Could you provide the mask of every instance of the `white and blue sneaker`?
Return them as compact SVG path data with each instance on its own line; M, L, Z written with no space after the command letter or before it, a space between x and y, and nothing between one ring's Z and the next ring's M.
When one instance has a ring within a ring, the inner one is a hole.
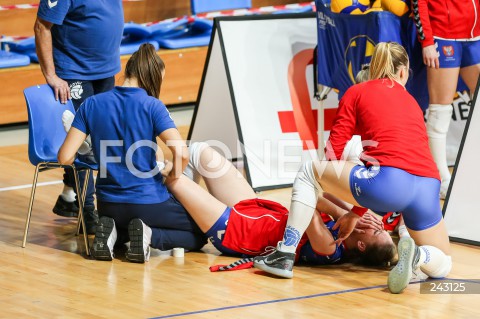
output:
M111 218L106 216L102 216L99 220L98 224L96 225L95 236L93 243L93 248L92 253L93 257L97 260L101 260L110 261L114 258L114 246L117 239L117 232L114 220Z
M408 285L412 279L414 272L418 267L418 263L420 255L419 248L415 244L414 240L410 237L404 237L399 240L398 246L398 251L399 259L397 264L390 272L388 278L388 287L391 293L397 294L402 292Z
M144 224L142 220L138 218L131 220L128 226L128 232L130 240L130 246L126 254L126 259L132 262L143 263L149 260L150 254L150 247L152 232L151 228Z

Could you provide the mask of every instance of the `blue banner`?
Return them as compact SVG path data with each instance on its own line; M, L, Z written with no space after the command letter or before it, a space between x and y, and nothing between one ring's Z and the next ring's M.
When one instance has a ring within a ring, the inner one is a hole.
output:
M410 58L411 77L407 84L407 89L416 99L422 109L426 109L428 105L428 92L426 78L426 69L423 63L421 46L416 37L416 31L413 19L406 17L398 17L387 11L377 11L362 15L353 15L333 13L327 8L322 0L316 0L317 14L318 40L318 83L339 90L339 98L354 82L355 76L363 66L370 63L375 45L380 42L393 41L400 43L404 46Z

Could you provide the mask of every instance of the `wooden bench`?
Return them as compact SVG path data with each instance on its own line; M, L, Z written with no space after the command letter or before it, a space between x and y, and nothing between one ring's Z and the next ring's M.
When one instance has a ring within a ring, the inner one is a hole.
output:
M171 105L195 102L198 92L207 52L207 47L199 47L179 50L160 50L158 52L166 64L166 75L162 86L160 98L167 105ZM32 64L28 66L8 69L0 69L0 84L2 87L0 90L0 125L27 122L27 115L23 93L23 89L30 86L45 83L45 80L38 64ZM129 56L121 56L122 70L116 77L116 84L120 86L123 81L123 70Z

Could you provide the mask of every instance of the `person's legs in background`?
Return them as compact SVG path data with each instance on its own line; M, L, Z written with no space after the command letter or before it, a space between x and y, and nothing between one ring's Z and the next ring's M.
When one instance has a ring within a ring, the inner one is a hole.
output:
M59 196L53 210L54 213L60 216L69 217L78 217L78 203L76 199L75 188L75 180L73 170L69 169L65 169L63 183L64 181L64 188L62 192ZM91 82L87 81L68 80L72 98L72 102L76 111L82 103L87 97L94 95L93 87ZM89 180L89 184L87 188L87 193L85 199L85 212L87 212L87 203L88 205L88 210L93 212L94 208L93 191L93 174ZM85 172L80 172L79 177L80 186L82 189L85 178ZM86 213L86 218L90 213ZM90 228L88 224L86 228Z
M453 100L457 85L458 75L459 77L460 67L442 67L442 62L440 62L441 68L437 69L431 68L427 68L427 73L429 97L429 103L427 119L427 131L431 152L440 174L441 179L440 198L445 198L446 193L450 182L451 176L447 163L446 154L446 139L453 110L451 104ZM443 49L439 48L440 52Z
M480 41L470 41L466 42L441 40L435 40L438 46L440 69L427 68L427 77L429 97L429 104L427 120L427 130L431 152L436 163L440 174L441 179L440 198L444 199L446 195L450 182L451 177L446 158L446 139L452 114L452 104L457 87L458 77L460 75L473 95L480 72Z
M66 80L69 84L73 104L76 111L87 97L113 89L115 82L114 76L104 79L91 81L71 80ZM78 217L78 203L76 200L74 175L72 169L65 169L64 178L64 189L58 198L53 210L56 215L67 217ZM85 220L88 234L95 234L95 226L98 220L97 214L95 211L94 196L94 185L93 174L91 171L89 178L85 199L84 207L85 215ZM82 190L85 179L85 172L80 172L79 177L80 186ZM89 162L89 157L79 155L79 160Z

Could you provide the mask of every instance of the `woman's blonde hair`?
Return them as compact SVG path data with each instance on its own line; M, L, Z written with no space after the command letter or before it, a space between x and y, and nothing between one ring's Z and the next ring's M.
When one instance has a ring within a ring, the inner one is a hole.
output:
M125 78L133 78L137 79L139 87L145 89L148 95L159 98L160 91L163 79L162 75L165 69L165 64L156 52L152 44L146 43L141 45L139 49L131 56L126 65L125 70Z
M404 47L399 44L395 42L381 42L376 45L373 54L370 65L369 78L372 80L377 79L388 78L392 80L396 79L396 75L401 66L404 66L408 68L409 63L409 59Z

